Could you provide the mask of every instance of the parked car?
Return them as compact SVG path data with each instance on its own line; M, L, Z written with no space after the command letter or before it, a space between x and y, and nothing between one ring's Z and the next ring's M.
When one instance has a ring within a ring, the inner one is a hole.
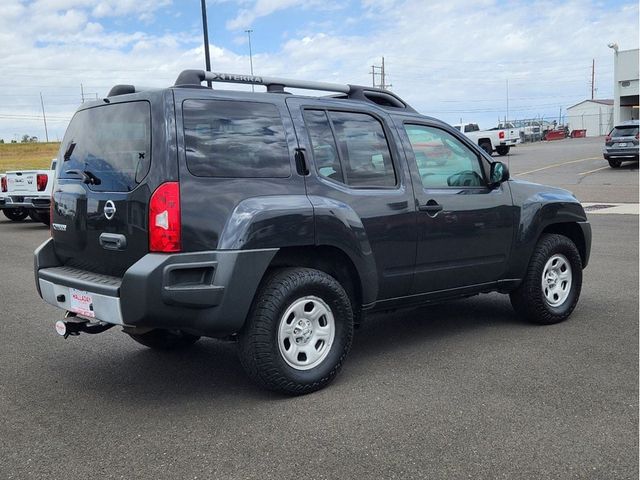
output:
M511 134L509 130L502 129L498 130L480 130L477 123L468 123L461 125L454 125L454 128L462 132L468 137L477 145L490 155L495 151L501 156L507 155L512 147L518 143L520 136L516 133Z
M637 162L639 158L639 120L632 120L623 122L615 126L605 138L605 144L603 148L603 155L613 169L621 166L622 162L631 160Z
M354 329L368 312L384 311L492 292L508 293L518 315L540 325L565 321L577 305L591 244L591 228L580 202L567 190L512 180L505 164L493 161L475 142L443 122L420 114L392 92L367 87L188 70L181 73L172 88L141 91L130 85L115 86L104 100L84 103L74 115L61 145L52 209L52 236L35 251L35 286L43 299L67 313L55 326L61 336L100 332L117 325L134 340L153 349L187 348L203 336L237 340L244 370L261 386L289 394L304 394L320 389L334 380L350 350ZM265 85L268 92L216 90L200 86L205 81ZM283 95L286 88L330 91L332 96Z
M0 187L4 195L0 200L0 205L5 216L13 221L21 221L30 216L33 220L49 225L49 208L53 182L55 175L56 159L52 159L50 170L7 171Z

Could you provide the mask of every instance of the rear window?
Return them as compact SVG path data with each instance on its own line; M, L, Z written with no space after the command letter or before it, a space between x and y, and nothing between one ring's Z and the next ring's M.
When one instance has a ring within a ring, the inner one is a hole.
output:
M193 175L208 177L224 177L283 178L291 175L289 153L282 121L279 111L275 105L265 103L216 100L186 100L183 104L183 116L187 167Z
M618 126L613 129L610 136L615 137L633 137L639 134L639 126L630 125L628 126Z
M99 179L88 187L95 191L131 191L139 184L149 171L151 151L151 137L150 104L145 101L106 105L77 112L72 119L63 139L58 160L61 164L59 178L81 179L83 172Z

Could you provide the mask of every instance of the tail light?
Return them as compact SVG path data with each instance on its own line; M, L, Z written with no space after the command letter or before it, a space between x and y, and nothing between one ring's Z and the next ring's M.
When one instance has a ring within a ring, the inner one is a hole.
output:
M44 191L46 188L48 181L48 175L46 174L37 174L36 180L37 188L38 191Z
M1 179L1 191L3 192L7 192L8 188L7 187L7 180L6 176L3 176Z
M181 251L181 221L179 182L167 182L160 185L151 196L149 207L149 250L152 252L162 252L167 253Z
M610 142L611 140L611 136L609 135L608 134L605 138L605 142Z
M505 137L505 133L504 131L500 131L499 134L499 139L504 139Z

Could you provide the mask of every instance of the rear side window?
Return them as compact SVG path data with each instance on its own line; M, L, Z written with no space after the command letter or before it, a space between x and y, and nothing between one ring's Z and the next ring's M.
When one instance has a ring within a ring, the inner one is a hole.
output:
M136 187L149 171L151 151L151 135L150 104L145 101L106 105L77 112L72 119L66 132L60 150L60 178L81 179L84 174L89 174L98 179L88 187L95 191L130 191Z
M255 177L287 177L291 174L289 154L281 116L275 105L263 103L216 100L186 100L183 104L183 117L187 167L193 175L209 177Z
M304 115L312 146L317 170L320 175L345 184L356 187L394 187L397 181L389 146L381 122L370 115L361 113L313 110L306 110Z
M618 126L613 129L610 135L612 137L632 137L638 135L639 131L639 126L628 125L630 126Z

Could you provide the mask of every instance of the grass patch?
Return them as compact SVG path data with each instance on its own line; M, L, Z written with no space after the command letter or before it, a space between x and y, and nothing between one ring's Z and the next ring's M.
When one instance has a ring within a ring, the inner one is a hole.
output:
M57 155L61 143L58 142L43 143L32 143L0 144L0 172L12 170L48 169L50 165L51 159Z

